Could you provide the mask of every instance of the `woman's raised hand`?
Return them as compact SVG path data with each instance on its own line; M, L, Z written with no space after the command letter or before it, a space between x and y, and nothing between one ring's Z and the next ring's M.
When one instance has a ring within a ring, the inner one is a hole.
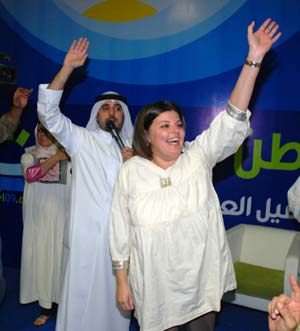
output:
M261 61L266 53L269 51L272 46L280 37L282 33L278 32L279 26L276 22L268 18L264 22L259 28L256 32L253 31L255 23L253 20L248 27L248 31L249 55L248 57L252 60Z

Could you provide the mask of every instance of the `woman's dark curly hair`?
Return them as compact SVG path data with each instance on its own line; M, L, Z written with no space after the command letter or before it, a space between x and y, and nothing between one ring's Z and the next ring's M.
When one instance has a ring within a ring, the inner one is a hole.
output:
M146 133L149 129L155 118L164 112L169 111L175 111L178 115L183 124L185 130L185 121L181 111L180 107L173 102L169 101L160 101L144 106L139 113L135 121L134 127L133 142L133 147L135 154L144 158L151 160L152 158L152 149L146 137Z

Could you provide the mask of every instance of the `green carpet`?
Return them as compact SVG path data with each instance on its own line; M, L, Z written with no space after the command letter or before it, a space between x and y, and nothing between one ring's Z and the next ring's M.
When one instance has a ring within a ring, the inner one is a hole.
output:
M240 262L235 262L234 265L236 274L237 282L237 291L238 293L270 300L275 296L279 294L283 293L284 276L284 272L280 270L272 269Z

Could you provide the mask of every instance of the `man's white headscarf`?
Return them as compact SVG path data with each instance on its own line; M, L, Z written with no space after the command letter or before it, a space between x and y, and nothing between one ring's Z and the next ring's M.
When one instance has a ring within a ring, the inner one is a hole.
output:
M86 126L88 130L92 131L96 130L100 128L97 121L97 116L100 109L103 104L108 100L117 100L122 107L124 115L124 119L122 127L120 133L121 138L125 141L132 140L133 131L133 127L130 115L127 104L126 98L113 91L109 91L104 93L97 97L96 96L95 102L91 111L90 118Z

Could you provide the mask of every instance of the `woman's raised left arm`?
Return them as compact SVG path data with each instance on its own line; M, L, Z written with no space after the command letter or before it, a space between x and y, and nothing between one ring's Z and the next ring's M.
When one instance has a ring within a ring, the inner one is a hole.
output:
M281 32L278 33L279 25L268 17L256 32L253 31L255 24L253 20L248 27L248 37L249 51L241 72L229 99L231 104L243 111L247 111L254 87L260 68L263 59L266 53L270 50L272 46L281 36Z

